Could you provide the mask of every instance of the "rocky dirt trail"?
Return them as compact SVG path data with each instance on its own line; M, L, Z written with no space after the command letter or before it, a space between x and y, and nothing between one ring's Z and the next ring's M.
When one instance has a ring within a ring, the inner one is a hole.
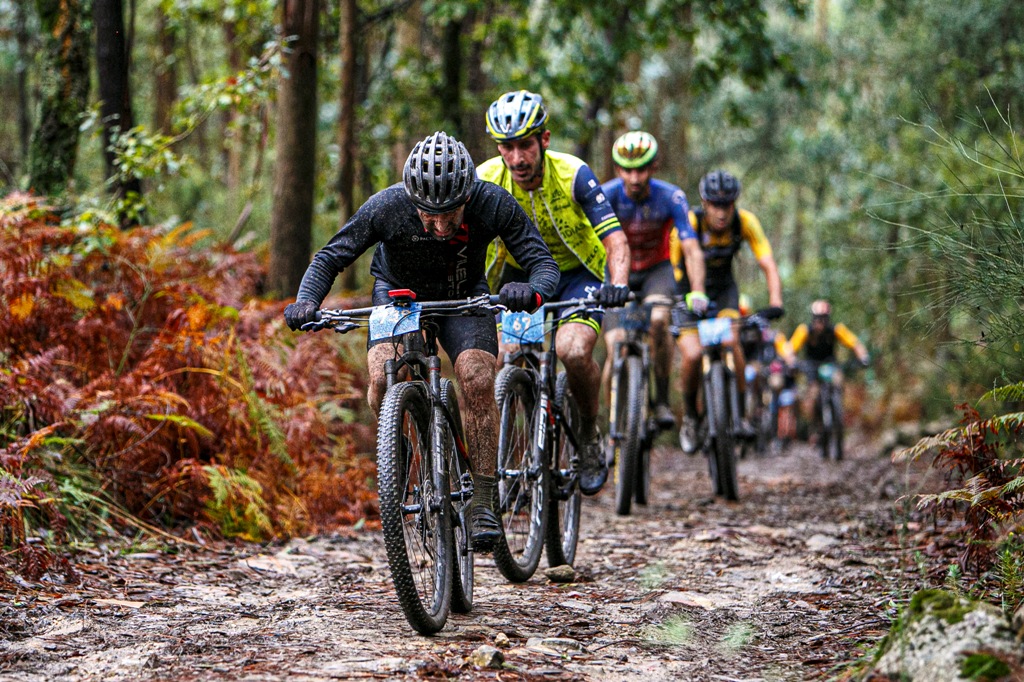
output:
M905 520L897 510L905 476L873 447L853 442L845 462L824 462L807 446L796 446L784 456L740 462L741 502L713 500L704 460L664 446L655 451L652 504L628 517L614 516L612 489L585 501L583 537L577 559L578 583L555 584L539 574L522 586L505 583L488 557L478 557L476 605L472 615L453 615L441 634L427 639L411 633L393 595L379 531L371 529L268 546L236 545L162 552L85 551L76 561L85 581L79 585L28 585L0 597L0 680L352 680L356 679L645 680L794 680L835 678L888 629L893 599L905 598L915 570L897 539ZM466 660L479 646L501 644L505 662L501 669L479 669Z

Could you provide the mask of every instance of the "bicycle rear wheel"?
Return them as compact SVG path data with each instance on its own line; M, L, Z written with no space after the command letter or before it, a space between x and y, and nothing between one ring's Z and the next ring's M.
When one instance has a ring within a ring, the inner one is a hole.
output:
M447 420L438 409L435 419L435 449L439 461L447 463L451 505L454 566L452 573L451 610L457 613L467 613L471 611L473 603L474 573L474 556L468 531L470 527L469 504L472 493L472 481L469 464L459 453ZM447 379L441 379L440 392L441 403L446 406L458 430L459 439L464 442L461 416L453 382Z
M447 469L438 463L431 445L431 420L430 405L423 384L415 382L402 382L391 387L385 395L380 412L377 447L378 481L381 521L388 561L399 601L408 621L417 632L426 635L435 633L443 627L449 614L452 580L451 517Z
M509 366L502 369L496 380L495 390L500 420L497 479L498 499L504 534L494 547L494 560L500 572L511 582L523 582L529 579L538 567L544 543L548 496L547 468L543 453L545 442L544 434L537 431L546 427L535 397L533 375L521 368Z
M642 402L646 400L646 395L643 391L643 365L641 357L628 355L622 363L618 375L612 379L618 385L612 390L615 397L615 431L613 445L617 465L616 476L616 514L629 516L636 487L637 461L639 457L639 439L640 421L642 417Z
M548 506L546 549L548 563L551 567L574 563L579 536L581 513L582 493L579 487L579 457L569 433L575 436L580 422L579 407L570 391L566 372L560 372L556 381L556 404L560 411L562 421L558 428L550 475L551 501Z
M710 369L709 386L711 395L709 396L710 418L714 420L713 427L715 435L712 439L712 450L709 457L709 466L716 493L728 500L734 501L738 499L738 485L736 471L736 459L729 408L729 388L726 379L724 366L719 362L714 362Z

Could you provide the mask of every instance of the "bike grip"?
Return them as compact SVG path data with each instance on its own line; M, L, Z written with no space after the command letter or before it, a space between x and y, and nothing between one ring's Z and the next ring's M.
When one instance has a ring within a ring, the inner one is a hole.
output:
M318 322L322 321L322 314L321 310L317 309L315 313L315 321Z

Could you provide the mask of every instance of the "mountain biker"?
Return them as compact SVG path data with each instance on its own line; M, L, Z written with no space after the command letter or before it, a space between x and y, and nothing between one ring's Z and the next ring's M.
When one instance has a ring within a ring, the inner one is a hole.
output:
M403 181L372 195L314 257L302 280L296 300L283 311L288 326L294 330L316 319L318 308L330 290L337 275L352 264L360 254L377 244L370 270L375 279L371 295L374 306L389 303L389 289L411 288L422 301L463 298L488 292L485 271L486 248L498 236L528 272L527 282L506 284L500 291L500 302L512 310L532 310L554 293L558 280L558 268L534 225L507 191L477 179L472 159L462 143L443 132L436 132L415 145L404 166ZM486 314L439 319L438 341L452 362L464 401L475 408L464 412L464 424L475 490L472 500L473 546L476 551L489 551L503 530L493 509L499 420L494 395L497 343L493 314ZM368 342L369 404L377 414L386 389L385 361L395 356L394 338Z
M547 113L540 95L524 90L507 92L491 104L485 116L488 134L496 141L499 155L478 166L479 177L494 183L511 192L535 223L559 266L561 278L553 301L582 297L592 293L603 307L623 306L628 297L629 247L618 220L591 169L579 158L549 149L551 131L546 128ZM603 440L597 423L601 375L601 369L592 357L603 315L599 313L590 318L571 316L561 320L556 336L557 353L567 372L570 389L577 398L581 413L581 491L589 496L597 493L607 480L607 464L603 455ZM488 255L488 278L493 284L523 280L522 264L511 258L501 243L496 243Z
M851 330L842 323L833 323L831 317L831 304L828 300L820 299L811 303L810 311L812 316L810 326L802 322L794 331L789 340L790 350L793 357L806 347L805 353L807 358L815 367L824 363L833 363L836 359L835 354L837 341L851 350L862 366L867 367L870 363L870 356L865 346ZM813 407L817 398L817 371L807 373L811 380L809 389L804 401L804 414L813 414ZM841 383L841 376L835 379Z
M689 218L704 254L705 262L705 292L716 305L721 314L736 316L739 300L738 286L733 273L733 261L744 243L748 244L766 278L769 309L774 317L782 314L782 293L781 282L771 248L757 217L751 212L735 206L741 191L740 181L725 170L713 170L702 177L698 187L702 208L690 211ZM697 450L697 399L700 380L701 346L696 332L682 333L678 341L682 357L682 384L685 410L680 435L681 448L691 454ZM742 395L745 388L745 362L740 344L734 344L733 350L737 388ZM693 290L688 275L680 266L679 249L674 249L673 262L677 266L676 276L683 294ZM736 426L737 436L750 437L754 432L746 418L744 406L741 401L739 422Z
M617 177L603 184L602 188L618 217L629 244L630 261L629 288L646 304L652 306L650 318L650 335L655 381L655 418L660 428L673 428L675 420L669 405L669 376L674 349L669 332L670 308L674 302L676 286L670 255L670 244L673 238L680 242L692 286L686 303L698 314L706 311L708 299L704 294L704 257L688 219L689 206L684 192L679 187L652 177L658 166L658 145L654 136L642 131L630 131L618 138L613 145L612 154ZM618 314L609 311L605 319L605 340L609 355L604 367L605 381L610 377L613 345L624 338L624 330L618 328Z

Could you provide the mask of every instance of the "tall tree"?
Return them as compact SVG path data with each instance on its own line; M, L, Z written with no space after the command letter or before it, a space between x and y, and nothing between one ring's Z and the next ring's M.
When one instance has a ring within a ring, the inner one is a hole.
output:
M176 54L176 35L164 6L160 5L157 9L157 39L160 58L154 72L155 80L154 90L155 94L154 123L155 129L165 134L171 134L171 115L174 104L177 99L178 81L178 74Z
M356 0L341 0L340 11L340 45L341 61L340 84L340 109L338 129L339 163L338 191L339 195L339 224L343 225L354 211L355 113L357 68L356 61L356 50L359 33L358 29Z
M312 236L312 224L315 178L317 114L317 45L319 18L319 0L282 0L282 35L295 37L286 60L286 73L279 85L276 160L274 172L273 203L271 222L269 290L280 296L293 296L297 290L309 261Z
M106 168L111 191L115 198L121 200L128 198L132 195L141 196L142 190L140 180L136 177L124 177L117 165L116 145L121 135L133 128L130 80L129 82L131 44L127 37L123 0L93 0L93 19L96 31L96 54ZM123 228L134 224L137 218L124 212L120 217Z
M30 188L43 195L62 194L72 176L77 156L80 117L86 110L89 88L89 39L88 20L81 0L38 0L37 8L45 44L41 52L44 65L40 80L42 95L39 123L33 135L29 153L28 166Z

